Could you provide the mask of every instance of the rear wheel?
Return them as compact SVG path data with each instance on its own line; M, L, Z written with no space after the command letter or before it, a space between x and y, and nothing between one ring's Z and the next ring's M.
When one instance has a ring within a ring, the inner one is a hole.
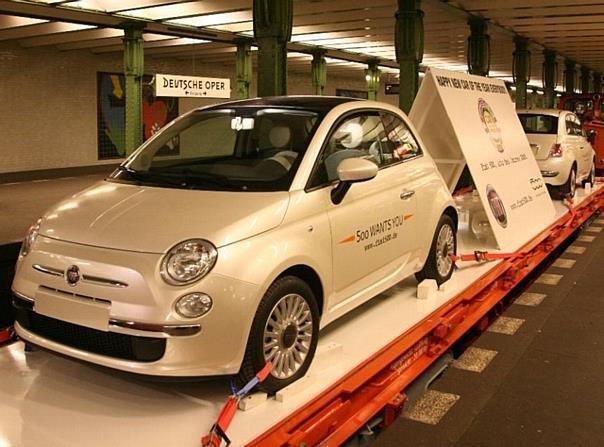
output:
M275 281L269 288L261 301L253 322L243 362L238 377L239 386L243 385L253 378L258 371L263 368L268 360L272 363L271 373L259 388L271 394L301 378L307 371L313 359L317 344L320 317L317 303L311 288L302 280L293 276L285 276Z
M416 273L416 279L420 282L426 279L435 279L438 285L447 281L451 277L454 267L454 263L450 256L456 254L456 233L454 223L450 216L444 214L440 219L435 232L429 254L422 270Z
M595 158L592 162L590 173L586 179L582 181L582 185L584 188L588 182L593 187L595 180L596 175L595 168Z
M573 164L566 182L563 184L557 187L557 192L559 197L562 198L569 196L572 198L574 197L576 190L576 165Z

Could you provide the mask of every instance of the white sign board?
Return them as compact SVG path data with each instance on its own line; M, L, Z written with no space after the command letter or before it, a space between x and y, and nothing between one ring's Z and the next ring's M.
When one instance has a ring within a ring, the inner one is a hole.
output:
M155 74L155 96L182 97L224 98L230 98L230 78L217 78L195 77L160 74Z
M503 81L494 79L437 69L428 69L410 113L410 120L415 124L422 139L433 156L450 188L454 188L466 162L468 166L499 247L504 252L515 251L550 225L556 213L536 161Z

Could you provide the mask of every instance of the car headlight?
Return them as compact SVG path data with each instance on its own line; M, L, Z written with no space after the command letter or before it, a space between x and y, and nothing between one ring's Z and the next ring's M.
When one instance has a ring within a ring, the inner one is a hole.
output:
M213 244L205 240L199 239L193 239L178 244L169 250L162 261L160 274L167 283L174 285L184 285L192 283L200 279L208 273L213 267L216 261L217 255L217 251Z
M206 314L211 308L213 303L211 297L202 293L193 293L182 296L175 302L175 311L181 316L187 318L197 318Z
M42 218L39 218L35 223L31 225L27 232L22 244L20 252L20 256L24 257L28 255L39 233L40 226Z

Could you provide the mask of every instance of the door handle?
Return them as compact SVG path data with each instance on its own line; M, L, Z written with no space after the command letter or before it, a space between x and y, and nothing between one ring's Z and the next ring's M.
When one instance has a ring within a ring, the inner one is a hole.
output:
M407 190L400 193L400 199L404 200L408 199L414 195L415 193L415 191L411 190Z

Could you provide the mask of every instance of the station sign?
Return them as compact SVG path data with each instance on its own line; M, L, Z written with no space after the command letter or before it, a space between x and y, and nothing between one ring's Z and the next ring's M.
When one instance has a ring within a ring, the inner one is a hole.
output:
M451 191L454 189L466 164L469 169L499 248L504 251L515 251L548 227L555 215L555 210L544 181L504 82L500 80L438 69L428 69L409 116L438 166Z
M220 98L230 98L231 93L230 82L230 78L217 78L197 77L174 75L156 74L154 83L155 87L155 96L180 97Z
M385 83L385 94L388 95L398 95L400 91L400 83Z

